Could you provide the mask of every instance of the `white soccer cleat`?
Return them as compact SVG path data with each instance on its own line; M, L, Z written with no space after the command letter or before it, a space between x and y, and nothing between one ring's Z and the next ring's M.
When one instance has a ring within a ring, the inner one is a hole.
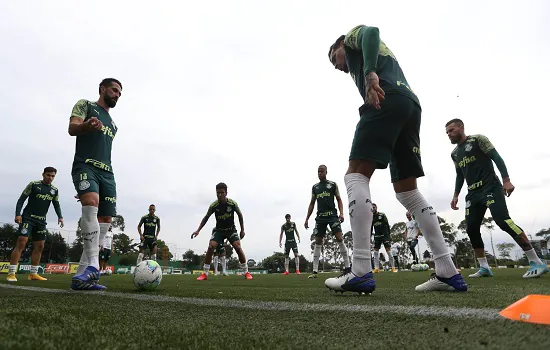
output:
M491 270L483 267L479 267L481 268L476 272L477 273L471 274L467 277L474 278L489 277L493 277L493 274Z
M531 261L530 263L530 267L527 272L523 275L523 278L537 278L549 272L550 272L550 270L546 264L535 264L537 263Z
M467 291L467 285L463 278L461 274L457 274L450 278L442 278L437 276L434 272L428 281L420 285L416 286L415 291L420 292L443 291L449 292L462 291Z

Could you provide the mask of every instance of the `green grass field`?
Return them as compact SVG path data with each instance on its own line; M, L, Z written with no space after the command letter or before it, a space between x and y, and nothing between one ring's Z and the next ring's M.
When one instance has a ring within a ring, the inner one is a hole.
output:
M166 349L299 349L412 348L497 349L550 349L550 327L511 321L500 318L498 311L529 294L550 294L550 276L532 280L523 280L519 269L496 270L495 278L469 280L468 293L415 293L413 287L429 278L429 272L383 273L376 275L377 289L372 295L330 293L324 286L324 280L333 274L321 274L319 279L308 279L306 275L254 275L254 280L248 281L241 276L210 276L209 281L195 281L197 275L165 275L159 288L153 292L141 292L134 289L130 275L103 276L101 282L108 287L108 293L69 291L70 275L45 275L50 280L43 282L29 281L22 274L15 286L48 288L34 290L7 288L3 274L0 289L0 318L4 330L0 335L0 349L72 349L78 347L108 349L139 349L155 347ZM463 275L474 272L466 269Z

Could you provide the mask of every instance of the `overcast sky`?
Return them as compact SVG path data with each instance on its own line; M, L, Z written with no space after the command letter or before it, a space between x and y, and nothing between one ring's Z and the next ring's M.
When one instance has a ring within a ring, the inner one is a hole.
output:
M0 127L2 134L0 205L0 222L13 222L15 203L29 181L39 179L44 166L55 166L59 172L54 184L59 188L67 230L74 230L81 211L70 176L75 140L66 133L71 109L80 98L97 101L99 81L113 76L123 83L123 94L111 115L119 128L113 146L112 156L118 192L117 209L127 222L126 233L138 240L137 223L153 202L162 221L161 235L179 255L189 248L203 253L216 219L212 217L197 239L189 239L215 197L215 184L223 180L229 187L228 196L238 202L244 214L246 236L242 243L248 258L261 259L279 250L278 237L286 212L291 214L303 237L299 250L310 260L309 235L303 225L318 164L328 165L328 178L338 183L347 208L347 198L343 178L362 100L350 76L332 68L326 53L335 39L360 23L379 27L381 38L391 48L422 104L421 150L426 176L419 180L419 188L441 216L458 225L464 215L464 187L457 212L449 209L456 175L449 155L453 148L445 134L445 123L456 116L464 119L467 133L488 135L505 161L516 190L507 202L513 219L530 234L550 226L548 207L550 151L547 144L550 121L547 104L550 50L550 5L544 1L530 1L528 7L512 1L468 1L394 2L350 1L340 7L329 1L224 1L192 2L97 1L0 2L0 78ZM395 198L387 170L376 172L371 181L372 198L392 223L405 220L405 211ZM513 240L497 229L494 243ZM47 217L50 228L56 223L53 207ZM351 229L346 209L344 231Z

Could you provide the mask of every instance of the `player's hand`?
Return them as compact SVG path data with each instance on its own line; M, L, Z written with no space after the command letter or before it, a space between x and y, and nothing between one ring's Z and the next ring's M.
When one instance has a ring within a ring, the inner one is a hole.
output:
M280 241L279 246L281 249L282 247L282 243Z
M309 227L307 219L304 224L305 229L308 229Z
M102 122L98 119L96 117L92 117L87 120L83 123L87 126L88 129L93 130L101 130L103 126Z
M199 235L199 231L196 231L192 233L191 238L192 239L198 236Z
M22 223L22 216L16 216L15 219L15 223L20 224Z
M144 239L143 235L140 234L140 240L143 241Z
M59 226L62 228L64 227L64 222L63 218L59 218L58 221Z
M505 196L509 197L512 193L514 191L515 187L509 180L503 182L503 189Z
M345 216L341 215L339 217L340 222L343 223L344 221L344 217Z
M457 210L460 208L456 205L458 204L458 199L457 197L453 197L452 201L451 201L450 205L453 210Z
M240 233L240 239L243 239L245 235L245 234L244 230L241 230Z
M385 93L379 84L379 80L378 75L374 72L369 72L366 77L366 98L365 103L370 105L377 109L380 109L380 101L384 100Z

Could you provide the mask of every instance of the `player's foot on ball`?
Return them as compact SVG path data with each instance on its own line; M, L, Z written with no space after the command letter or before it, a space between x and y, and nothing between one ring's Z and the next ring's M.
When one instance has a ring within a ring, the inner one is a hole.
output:
M343 272L340 276L334 278L330 278L325 281L325 286L332 290L339 292L346 292L371 293L376 289L375 283L372 272L370 272L361 277L356 276L356 275L350 271L352 270Z
M392 271L393 273L397 273L398 272L396 268L392 268Z
M34 274L30 274L29 273L28 280L32 280L45 281L48 279L41 276L36 273L32 273Z
M467 277L474 278L489 277L493 277L493 274L491 270L484 267L480 267L480 268L476 273L472 274L471 274Z
M208 279L208 275L205 273L203 273L196 279L200 281L202 280L206 280Z
M453 291L463 292L467 291L467 285L463 278L461 274L457 274L449 278L443 278L438 276L434 273L432 273L430 279L426 282L420 285L416 286L415 291L420 292L438 291L442 291L455 292Z
M380 271L380 270L376 268L371 272L375 273L379 273Z
M8 274L6 278L6 281L9 282L17 282L17 278L16 278L15 274Z
M298 270L296 270L296 274L300 275L302 273Z
M252 280L253 278L251 274L249 273L251 272L246 272L245 274L245 278L248 280Z
M531 261L530 263L530 267L527 272L523 275L523 278L537 278L549 272L550 272L550 270L546 264L535 264L537 263Z
M317 278L318 271L317 273L317 271L313 271L313 274L307 277L310 278Z
M288 275L289 273L290 272L286 271L282 274L284 275Z

